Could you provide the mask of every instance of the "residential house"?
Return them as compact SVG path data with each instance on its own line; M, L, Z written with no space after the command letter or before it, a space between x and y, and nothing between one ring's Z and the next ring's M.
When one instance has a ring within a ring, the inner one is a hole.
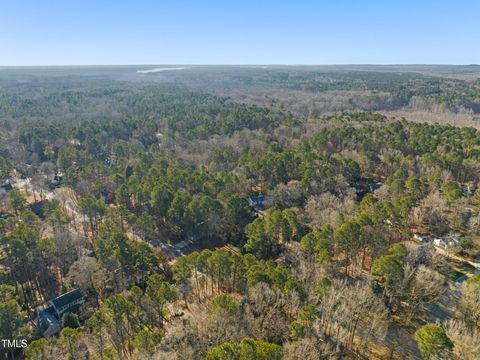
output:
M58 187L62 185L63 183L63 175L61 174L55 174L53 178L51 183L51 187Z
M251 196L248 198L249 204L255 211L258 211L264 209L265 205L266 197L265 195L260 194L258 195Z
M445 248L454 247L458 245L460 240L460 235L458 234L453 233L443 238L437 237L433 237L433 242L435 246Z
M14 217L14 215L10 213L6 212L0 212L0 219L5 219L3 220Z
M375 192L373 191L380 189L380 187L384 184L381 182L369 182L369 187L371 192Z
M45 337L49 337L58 333L61 329L60 320L63 314L67 312L76 312L85 301L80 289L75 289L48 301L48 306L42 309L38 308L35 311L33 321Z
M460 235L458 234L452 233L454 234L449 234L445 239L446 242L448 247L454 247L459 245L460 239Z
M13 187L9 180L7 180L0 185L0 189L2 189L6 192L10 191L14 188Z
M443 239L439 237L434 236L432 239L433 240L433 244L438 247L447 248L447 242Z
M422 234L417 232L415 232L413 236L413 238L423 243L428 242L429 240L429 236L427 235Z
M473 183L465 183L467 184L462 184L462 190L465 195L469 196L473 196L475 193L477 189L477 185Z

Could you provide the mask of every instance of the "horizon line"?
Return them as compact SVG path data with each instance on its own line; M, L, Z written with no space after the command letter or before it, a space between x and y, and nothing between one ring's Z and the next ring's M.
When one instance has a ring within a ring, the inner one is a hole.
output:
M0 68L30 68L37 67L35 68L60 67L115 67L138 66L196 66L200 67L205 66L293 66L303 66L307 67L320 66L480 66L480 64L474 63L462 63L464 64L456 63L327 63L323 64L319 63L299 63L295 64L273 63L201 63L175 63L165 64L157 63L159 64L150 63L146 64L138 63L128 63L123 64L43 64L21 65L0 65Z

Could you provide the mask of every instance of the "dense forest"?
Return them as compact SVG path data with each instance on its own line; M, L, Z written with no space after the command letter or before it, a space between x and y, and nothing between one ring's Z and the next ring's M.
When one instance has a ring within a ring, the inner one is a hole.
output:
M475 126L480 108L480 85L475 67L418 68L199 67L145 75L133 67L95 68L0 69L0 339L28 339L27 348L0 347L0 357L7 359L288 359L478 359L480 348L480 158L480 133ZM390 111L416 107L420 103L449 117L468 112L473 126L413 121ZM310 111L299 111L295 98L328 92L335 106L325 109L321 103ZM76 306L60 308L59 301L75 295Z

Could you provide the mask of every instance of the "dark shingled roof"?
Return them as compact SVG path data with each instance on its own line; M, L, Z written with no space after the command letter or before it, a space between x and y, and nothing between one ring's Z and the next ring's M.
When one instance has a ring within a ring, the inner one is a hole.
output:
M46 333L50 327L56 324L58 324L58 320L49 312L45 311L40 314L40 316L38 322L38 326L40 330L42 333Z
M9 191L13 189L13 187L10 183L6 183L1 185L0 184L0 188L4 189L5 191Z
M81 298L82 298L82 294L80 290L81 289L75 289L60 296L56 298L51 300L51 303L53 303L57 309L58 309L75 301Z
M40 201L38 201L30 204L30 208L36 215L42 219L46 218L45 217L44 211L45 209L46 201L44 200Z
M264 203L266 199L265 195L259 194L261 195L254 196L250 196L248 200L250 204L250 206L263 206Z

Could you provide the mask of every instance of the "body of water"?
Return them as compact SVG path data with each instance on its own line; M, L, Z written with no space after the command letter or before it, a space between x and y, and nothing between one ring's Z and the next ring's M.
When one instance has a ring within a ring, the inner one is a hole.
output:
M138 70L137 73L142 74L154 73L166 71L170 71L187 69L187 67L169 67L167 68L158 68L143 70Z

